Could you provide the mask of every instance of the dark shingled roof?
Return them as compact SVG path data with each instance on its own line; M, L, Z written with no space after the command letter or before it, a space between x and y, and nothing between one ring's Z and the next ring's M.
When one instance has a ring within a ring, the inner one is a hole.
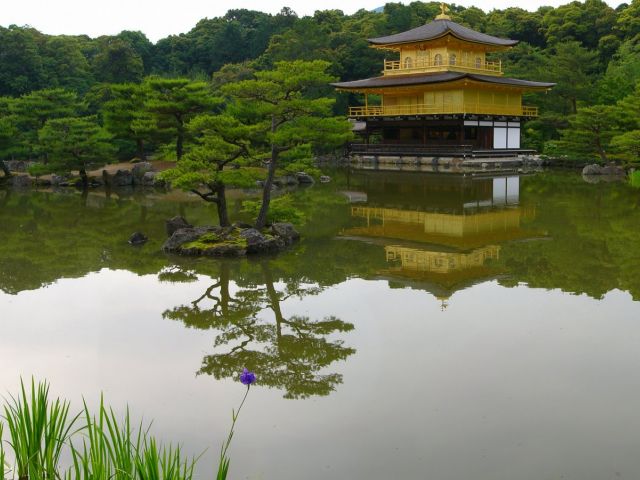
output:
M384 76L354 81L333 83L331 85L337 88L346 89L374 88L385 87L408 86L449 82L467 78L477 81L495 84L499 84L524 87L527 88L552 88L556 83L549 83L524 80L494 76L449 71L440 73Z
M367 40L374 45L385 45L410 43L431 40L437 38L449 33L460 39L472 42L498 46L512 46L517 44L518 40L503 39L485 34L475 31L451 21L442 19L435 20L425 25L400 33L388 36L370 39Z

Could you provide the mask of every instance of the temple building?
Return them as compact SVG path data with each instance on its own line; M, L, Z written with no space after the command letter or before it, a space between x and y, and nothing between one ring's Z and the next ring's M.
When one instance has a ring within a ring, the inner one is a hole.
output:
M360 80L331 84L340 91L364 94L364 105L350 107L349 116L354 122L354 130L361 139L351 146L356 153L376 152L394 154L433 154L443 155L504 153L508 152L516 154L521 151L521 129L524 122L538 115L538 108L522 105L522 93L550 90L555 84L503 77L502 62L490 60L489 53L508 49L517 44L517 40L502 39L478 32L453 22L447 14L448 8L442 3L442 13L432 22L405 32L368 40L371 47L391 52L395 56L395 60L385 60L382 76Z

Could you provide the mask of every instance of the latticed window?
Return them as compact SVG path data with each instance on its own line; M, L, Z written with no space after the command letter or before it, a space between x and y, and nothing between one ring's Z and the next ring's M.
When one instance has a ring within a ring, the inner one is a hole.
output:
M456 65L457 56L455 54L451 54L449 57L449 64L452 65Z
M438 65L436 66L442 65L442 55L440 54L436 54L434 58L434 65Z
M413 64L412 58L410 57L406 57L404 61L404 68L412 68Z
M480 69L482 66L482 61L481 57L476 57L475 62L475 68L476 68Z
M419 67L424 67L429 65L429 52L426 50L419 50L417 53L417 59L416 66Z

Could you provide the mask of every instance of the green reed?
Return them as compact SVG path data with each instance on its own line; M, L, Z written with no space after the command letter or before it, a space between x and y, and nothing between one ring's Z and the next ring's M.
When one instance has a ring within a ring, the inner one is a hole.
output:
M49 400L49 384L42 381L38 386L32 378L30 395L28 395L23 381L21 379L21 393L17 398L12 396L11 401L5 404L4 409L5 418L10 438L9 442L15 457L15 468L20 480L29 478L46 479L58 478L58 466L63 447L70 435L72 428L78 417L69 418L69 403L58 398L53 401Z
M78 449L70 442L73 464L67 475L68 479L82 480L86 479L105 480L128 480L134 478L135 462L136 453L139 447L139 441L134 441L128 408L122 422L118 421L113 410L105 407L103 398L101 398L98 418L92 415L85 401L84 404L84 424L82 444L82 450ZM138 433L139 439L142 433Z
M14 466L12 475L7 476L4 466L8 466L2 435L3 425L0 421L0 480L16 480L32 480L189 480L193 478L196 457L187 461L179 447L160 445L155 438L149 435L149 429L143 429L142 423L133 429L128 408L123 419L119 420L112 409L106 407L102 398L97 416L93 415L85 401L83 411L74 417L69 416L69 403L58 399L52 401L49 397L49 384L45 382L36 384L32 379L30 393L21 380L21 394L16 398L12 396L4 407L4 417L10 438L6 443L10 448L6 453L13 454ZM70 468L64 473L60 467L60 458L64 450L69 451L72 462ZM79 427L72 431L75 424Z
M7 466L3 440L3 430L4 426L2 422L0 422L0 480L5 480L5 474Z
M183 458L179 448L167 447L159 447L157 441L149 435L148 429L143 431L142 422L134 432L131 426L130 414L128 408L123 420L119 421L111 408L107 409L102 398L98 417L92 417L85 402L84 406L85 434L81 451L72 446L73 466L67 474L67 480L151 480L155 479L172 480L190 480L193 476L193 471L196 460L187 461Z
M190 462L183 459L181 451L179 447L158 447L156 440L152 437L145 437L143 447L138 453L136 457L136 469L137 479L142 480L190 480L193 476L196 459L191 460Z
M636 170L630 174L630 182L632 186L636 188L640 188L640 170Z

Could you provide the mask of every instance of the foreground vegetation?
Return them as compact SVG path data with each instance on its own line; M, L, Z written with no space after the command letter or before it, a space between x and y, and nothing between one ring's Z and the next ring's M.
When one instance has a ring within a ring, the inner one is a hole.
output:
M0 58L0 159L26 159L64 164L59 168L79 168L85 163L153 156L178 159L193 149L200 131L212 127L201 123L189 126L199 113L216 114L227 107L228 98L241 93L229 84L264 80L265 72L277 70L278 61L326 61L328 77L349 80L378 75L383 53L369 48L365 39L411 29L432 20L439 10L437 2L387 3L381 11L359 11L349 16L338 10L317 11L312 17L299 17L287 7L276 15L246 10L231 10L223 17L202 20L190 32L160 40L154 45L139 31L91 39L85 36L48 36L28 27L11 26L0 30L3 54ZM575 159L638 163L640 152L640 0L611 9L603 0L587 0L556 7L542 7L533 13L516 7L487 13L475 7L451 6L452 20L486 33L520 40L519 46L496 56L504 63L507 75L558 83L550 93L533 95L525 102L539 107L544 116L527 124L524 144L547 154ZM359 100L346 94L336 95L328 85L317 86L306 92L314 98L334 98L333 115L344 115L347 106ZM300 161L310 154L295 147L281 159ZM322 150L316 143L310 152L317 155Z
M150 429L142 424L132 425L128 408L122 420L101 400L97 416L93 414L85 401L82 413L71 417L69 401L50 398L48 382L37 383L33 379L28 389L22 381L20 394L5 402L0 428L0 480L39 480L50 479L85 480L189 480L193 477L197 458L186 458L179 446L163 445L150 434ZM230 460L227 454L239 412L246 399L251 384L255 382L255 375L245 370L239 380L248 387L238 410L233 412L231 430L221 449L217 480L225 480L229 469ZM71 456L71 465L64 469L61 459L65 456ZM6 422L7 440L3 438Z

